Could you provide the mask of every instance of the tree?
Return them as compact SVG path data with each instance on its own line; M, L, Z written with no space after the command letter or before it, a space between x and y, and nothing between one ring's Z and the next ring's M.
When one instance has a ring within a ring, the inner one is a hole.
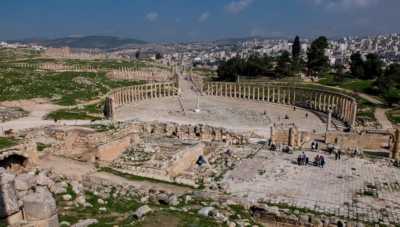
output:
M140 51L137 51L135 54L135 58L138 59L139 59L141 54Z
M279 57L278 57L277 61L277 65L275 69L278 75L282 76L281 77L290 75L291 64L290 53L287 51L283 51Z
M365 71L364 62L360 53L358 51L357 53L353 53L350 58L351 60L350 66L351 68L351 73L353 76L353 77L361 79L365 79Z
M329 64L328 63L329 58L325 55L325 51L328 46L329 45L326 37L322 36L312 42L310 48L307 53L307 59L308 57L307 66L309 75L312 75L320 73L328 68Z
M365 79L374 79L379 77L382 73L383 63L379 57L378 55L370 53L366 56L366 60L364 64Z
M399 90L400 84L400 64L391 64L390 66L386 68L385 72L379 76L376 82L378 87L381 92L383 92L383 97L385 100L390 106L400 101L400 88Z
M299 59L301 52L301 45L299 36L296 36L293 43L292 50L292 57L293 61L297 61Z
M159 60L163 58L162 54L158 52L158 54L157 52L155 56L156 60Z
M239 77L243 71L243 60L237 57L236 57L226 61L222 62L217 69L218 79L224 81L228 81L232 82L236 81L238 75Z
M292 68L294 72L299 72L301 69L301 61L302 59L300 58L301 52L301 45L299 36L296 36L293 43L292 50Z

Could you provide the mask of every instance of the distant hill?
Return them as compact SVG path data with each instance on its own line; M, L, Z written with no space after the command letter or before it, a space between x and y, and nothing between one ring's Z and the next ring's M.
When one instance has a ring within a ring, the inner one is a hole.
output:
M141 40L128 38L122 38L111 36L84 36L82 37L70 37L51 39L30 39L15 41L13 42L18 42L27 44L32 43L48 47L53 47L57 48L61 47L80 48L85 48L92 49L96 48L101 49L108 49L117 48L130 45L145 44L146 42Z

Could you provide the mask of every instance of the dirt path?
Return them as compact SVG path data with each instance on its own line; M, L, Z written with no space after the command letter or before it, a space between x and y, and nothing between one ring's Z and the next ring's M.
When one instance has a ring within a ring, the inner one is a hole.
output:
M46 126L53 125L75 125L90 124L90 121L86 120L62 120L57 122L57 123L52 120L46 120L44 119L49 113L60 109L71 108L97 103L100 99L93 100L80 104L73 106L68 107L52 104L49 100L37 98L37 99L26 100L10 101L1 102L0 106L9 107L19 107L28 112L29 112L28 116L21 118L5 122L0 123L0 135L3 135L5 131L12 129L12 130L17 131L26 129Z
M358 96L376 105L382 105L383 103L382 101L372 96L368 95L364 93L356 93Z
M388 109L378 108L376 108L374 115L378 122L382 127L382 129L387 130L393 129L393 125L392 124L388 119L386 115L386 111L388 111Z

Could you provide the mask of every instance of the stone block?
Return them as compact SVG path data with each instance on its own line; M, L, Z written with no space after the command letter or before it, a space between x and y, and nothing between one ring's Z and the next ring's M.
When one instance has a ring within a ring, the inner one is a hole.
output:
M19 211L19 206L16 192L15 187L15 175L8 172L1 168L0 171L0 218L4 218L16 213Z
M6 223L11 226L15 226L18 225L23 222L23 218L22 211L20 211L16 213L11 215L6 218Z
M23 208L25 216L25 219L29 221L37 221L51 218L57 213L56 204L55 200L52 195L48 190L41 190L36 192L28 194L28 195L23 198Z
M35 177L34 175L30 173L25 173L27 174L22 174L17 176L15 179L15 186L16 190L21 191L26 191L32 188L35 184Z
M30 221L29 221L27 225L24 225L24 227L59 227L59 222L57 214L55 214L49 218L40 220Z

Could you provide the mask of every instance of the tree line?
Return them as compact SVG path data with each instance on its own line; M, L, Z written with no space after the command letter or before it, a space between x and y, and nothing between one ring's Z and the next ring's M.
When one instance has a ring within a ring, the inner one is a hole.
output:
M372 80L377 94L382 96L389 104L398 103L400 99L400 64L392 64L387 67L378 55L371 53L363 56L358 52L351 55L349 64L350 68L350 72L345 72L345 68L343 64L336 64L331 67L326 51L329 46L327 38L323 36L319 37L312 42L306 53L306 60L303 59L302 54L300 38L296 36L293 43L291 53L287 51L283 51L276 57L254 54L246 58L236 57L220 63L217 72L218 80L227 81L236 81L238 76L246 76L250 77L265 76L275 79L296 76L301 72L309 76L319 76L329 74L333 74L335 82L339 83L343 81L347 78L365 80Z
M251 77L262 76L266 76L278 79L280 78L298 75L299 72L305 71L309 75L316 75L328 69L329 65L329 60L325 53L326 48L328 48L328 41L326 37L320 37L313 41L307 53L307 61L305 62L301 56L301 45L300 38L297 36L294 40L291 53L288 51L282 51L277 57L272 57L265 54L264 55L254 54L246 58L236 57L220 63L217 72L219 80L230 81L235 81L238 76L247 76Z

